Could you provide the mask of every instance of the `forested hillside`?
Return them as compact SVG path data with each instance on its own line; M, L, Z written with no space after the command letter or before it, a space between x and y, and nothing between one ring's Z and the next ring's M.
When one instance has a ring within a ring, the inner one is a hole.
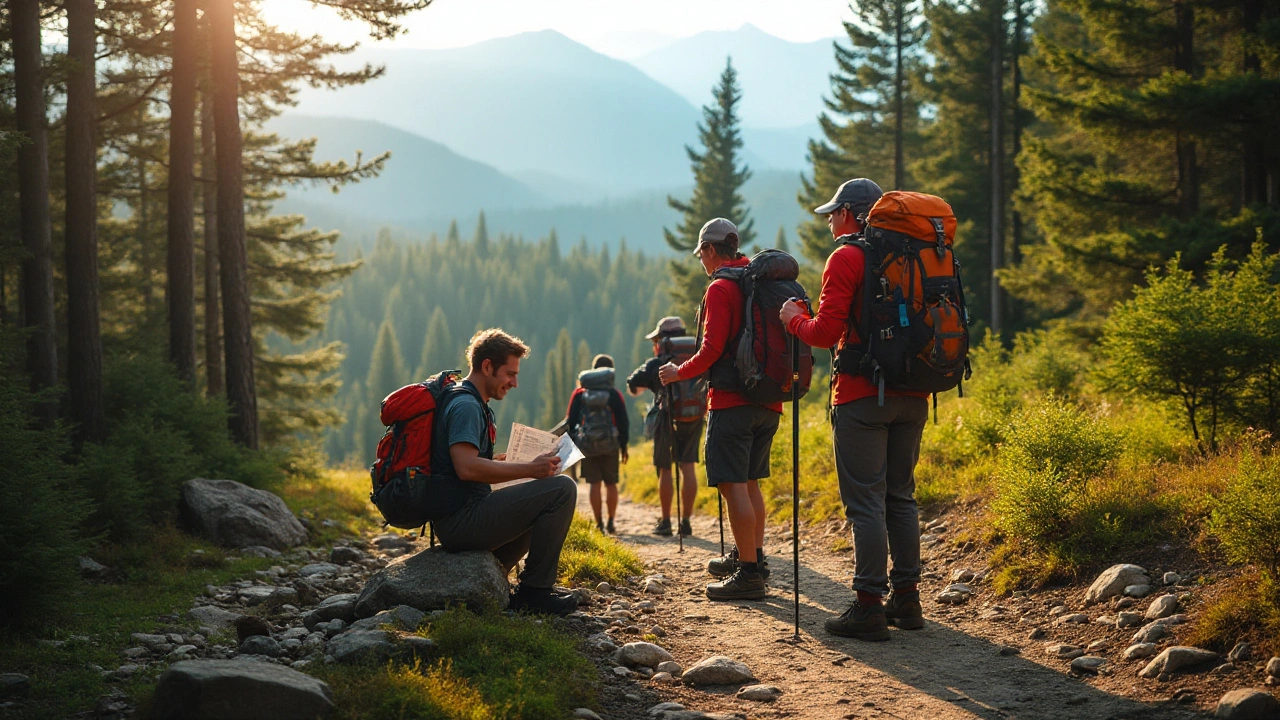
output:
M666 260L629 251L624 244L618 251L589 247L584 241L564 250L555 234L534 242L508 236L490 238L482 222L467 241L461 241L455 227L442 240L434 237L425 243L400 243L384 232L362 268L341 285L342 296L334 302L321 344L331 340L346 343L346 358L338 373L343 385L336 402L347 423L327 433L326 448L333 461L368 464L382 427L378 420L379 401L392 390L442 369L465 368L463 350L474 331L498 325L524 339L532 348L531 356L521 364L520 386L495 404L501 447L512 421L549 427L563 417L578 370L587 369L594 353L610 353L617 360L619 381L652 351L644 336L668 310ZM633 420L640 420L641 399L633 404Z

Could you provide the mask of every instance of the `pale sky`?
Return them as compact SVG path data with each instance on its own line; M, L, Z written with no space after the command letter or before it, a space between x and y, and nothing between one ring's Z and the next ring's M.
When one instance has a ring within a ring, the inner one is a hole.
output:
M847 0L435 0L427 9L415 13L404 24L410 31L385 45L409 48L441 48L467 46L484 40L551 28L604 54L628 60L673 40L709 30L734 30L748 22L775 36L799 43L842 35L841 20L851 16ZM283 27L306 33L318 33L333 40L371 42L358 24L342 21L331 11L312 7L306 0L274 0L264 3L267 19Z

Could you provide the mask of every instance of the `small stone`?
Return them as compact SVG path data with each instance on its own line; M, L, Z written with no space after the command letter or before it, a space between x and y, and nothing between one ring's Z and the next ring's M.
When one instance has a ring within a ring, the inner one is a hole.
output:
M243 655L264 655L270 657L277 657L282 654L282 650L278 642L269 636L255 635L244 640L240 646L238 652Z
M1094 619L1094 624L1108 626L1114 626L1116 622L1115 618L1107 615L1103 615Z
M1259 690L1246 688L1228 692L1222 696L1215 709L1214 717L1229 720L1267 720L1280 717L1280 702L1273 694Z
M1021 654L1021 649L1013 646L999 646L997 654L1003 657L1015 656Z
M655 637L662 638L666 637L668 633L665 630L662 626L658 625L654 625L649 629L649 633L654 635Z
M1251 645L1247 642L1241 642L1237 643L1229 652L1227 657L1231 662L1238 663L1250 660L1252 656L1252 652Z
M1119 612L1116 618L1116 626L1120 629L1139 626L1143 623L1143 615L1136 612Z
M753 673L746 665L725 656L711 656L700 661L685 671L682 677L684 684L690 686L713 685L735 685L755 678Z
M625 667L618 666L613 668L612 671L616 676L623 678L629 677L632 673L631 670Z
M1154 620L1164 618L1174 614L1178 606L1178 599L1175 595L1167 594L1159 597L1152 601L1146 610L1145 617L1146 620Z
M120 666L112 673L114 677L122 679L130 677L142 668L141 666L136 664L127 663Z
M763 702L770 702L778 698L783 692L775 686L769 685L759 684L742 687L738 692L736 696L740 699Z
M615 653L620 663L633 667L637 666L654 667L663 662L672 661L673 657L668 651L657 645L646 642L632 642L624 645Z
M16 673L2 673L0 676L0 698L8 699L25 697L30 692L30 682L28 676Z
M171 663L179 662L186 660L194 659L198 657L197 652L197 648L193 645L179 645L167 655L166 660Z
M969 595L975 594L975 592L971 586L965 583L950 583L944 590L944 592L957 592Z
M1146 583L1148 579L1146 570L1139 566L1131 564L1118 564L1112 566L1099 575L1091 585L1086 594L1085 599L1086 604L1091 604L1107 600L1114 596L1123 594L1126 587L1141 583Z
M1164 573L1161 579L1161 583L1166 586L1176 585L1182 580L1182 576L1175 572L1170 571Z
M970 570L966 569L957 569L952 572L950 578L951 582L956 583L968 583L972 581L974 577L974 573Z
M1037 627L1030 631L1027 636L1028 640L1040 640L1047 636L1047 632L1042 628Z
M150 649L155 650L163 646L171 645L165 635L140 633L133 633L131 636L132 640Z
M1155 678L1161 675L1170 674L1194 668L1218 660L1219 656L1211 651L1193 647L1179 646L1175 646L1167 648L1153 659L1137 674L1142 678Z
M606 595L612 592L613 588L608 582L600 582L596 587L596 592L602 595Z
M1171 634L1163 620L1158 620L1149 623L1137 631L1132 637L1131 642L1136 643L1148 643L1155 642Z
M1280 656L1276 656L1271 658L1270 658L1265 668L1266 674L1271 677L1280 677Z
M235 622L237 634L237 640L242 643L248 638L254 636L270 636L271 632L271 627L266 621L259 617L253 616L243 616Z
M1071 670L1078 673L1083 673L1096 674L1107 662L1105 658L1101 657L1084 655L1073 659L1070 666Z
M1055 622L1058 624L1089 624L1089 618L1086 614L1080 613L1074 613L1061 616Z
M1070 660L1084 655L1084 651L1080 647L1063 643L1049 643L1045 645L1045 653L1050 656L1063 660Z
M943 591L936 596L937 603L957 605L962 604L968 601L970 595L965 593L950 591Z
M351 547L339 546L333 548L330 553L329 562L338 565L345 565L359 562L368 556L362 551Z
M1070 609L1065 605L1059 605L1052 607L1047 613L1052 617L1057 617L1069 613Z
M1141 598L1147 596L1153 590L1149 584L1133 584L1125 587L1123 592L1125 596L1137 598Z
M1124 659L1129 660L1143 659L1154 656L1157 650L1157 646L1153 643L1138 643L1128 646L1123 653Z
M593 711L587 708L575 708L572 717L582 720L601 720L600 716Z
M1089 653L1101 652L1111 646L1110 640L1104 638L1104 639L1097 640L1089 644L1085 650Z
M658 664L655 668L659 673L663 672L668 673L674 677L680 677L683 672L683 668L678 662L672 661L665 661Z
M1214 668L1208 673L1211 675L1218 676L1230 674L1236 671L1237 668L1235 664L1228 662Z
M650 594L661 595L665 594L666 589L662 582L654 578L651 578L644 583L643 592Z
M681 711L685 710L685 706L677 702L662 702L651 707L647 710L647 714L652 717L658 717L669 711Z
M655 672L650 680L655 683L667 684L672 683L675 679L670 673L664 672Z
M1118 610L1126 609L1134 606L1137 602L1134 598L1126 597L1119 597L1114 604L1115 608Z
M312 563L304 566L298 570L298 575L305 578L336 576L343 570L337 565L330 563Z
M150 654L150 649L139 646L137 647L129 648L123 651L122 654L125 658L134 660L142 658Z
M99 563L87 556L80 556L77 562L80 575L85 578L90 579L99 579L104 577L110 572L110 568Z
M188 611L188 617L202 625L217 629L230 628L242 615L216 606L208 605L194 608Z

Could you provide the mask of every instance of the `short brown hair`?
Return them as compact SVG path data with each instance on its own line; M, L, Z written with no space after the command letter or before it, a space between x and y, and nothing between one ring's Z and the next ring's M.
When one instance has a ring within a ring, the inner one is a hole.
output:
M481 371L484 360L489 360L493 369L505 364L511 356L522 358L528 354L530 348L520 339L498 328L489 328L478 332L472 337L465 352L472 371Z
M598 354L593 359L592 368L596 369L604 367L612 368L615 367L613 357L607 354Z

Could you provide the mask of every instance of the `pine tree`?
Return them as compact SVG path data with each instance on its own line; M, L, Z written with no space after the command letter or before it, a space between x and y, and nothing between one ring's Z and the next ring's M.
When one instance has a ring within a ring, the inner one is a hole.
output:
M378 333L376 344L374 345L370 368L365 387L370 397L382 398L409 382L400 345L393 325L389 317L383 323Z
M668 264L674 288L671 292L674 312L692 317L700 301L706 283L702 268L688 256L696 245L699 231L708 220L717 217L725 217L738 225L739 247L747 249L755 239L754 224L740 190L752 174L745 164L740 165L740 155L743 145L737 110L742 94L731 59L727 59L725 68L713 90L713 103L702 108L702 120L697 127L702 151L686 146L694 177L694 190L691 198L685 202L668 195L667 204L681 214L681 220L674 231L663 228L665 240L680 256Z
M775 249L790 253L790 249L784 226L779 226L774 245Z
M194 206L195 127L198 41L197 22L197 0L174 0L169 109L169 163L167 209L167 302L169 333L169 357L183 380L194 384L196 368L195 249Z
M489 237L486 224L485 213L481 211L478 218L474 239L474 241L477 251L481 254L487 254L489 247Z
M544 429L552 427L562 419L576 380L575 360L573 344L567 328L562 328L552 349L547 352L545 366L542 399L542 410L539 423Z
M923 43L927 33L922 0L859 0L852 5L860 22L845 22L845 30L852 46L834 45L838 71L832 75L832 97L826 100L827 111L818 118L824 138L809 141L809 155L813 168L811 176L802 177L802 187L798 200L806 212L828 201L839 184L856 177L868 177L887 189L911 187L913 180L907 169L918 154L921 105L919 78L923 69ZM803 254L817 264L823 264L835 245L823 218L815 217L799 226Z
M417 369L413 376L420 381L442 370L460 368L461 359L453 340L447 318L442 308L437 306L430 317Z

